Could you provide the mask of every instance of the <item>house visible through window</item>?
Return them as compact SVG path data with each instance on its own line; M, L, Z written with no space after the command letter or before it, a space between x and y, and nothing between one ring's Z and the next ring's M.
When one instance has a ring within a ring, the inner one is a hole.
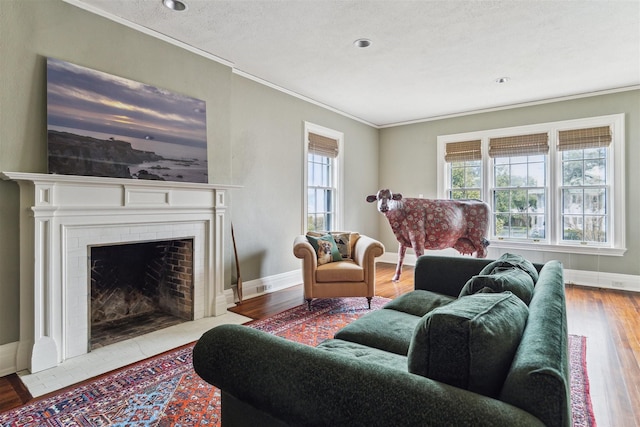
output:
M305 123L305 130L306 141L305 146L306 159L305 166L305 222L307 231L326 231L335 230L340 227L340 183L340 148L343 137L342 133L308 123Z
M548 251L566 251L578 253L600 253L620 255L625 251L624 213L624 114L608 116L438 137L438 191L441 197L456 199L481 198L491 206L492 218L490 241L498 247L524 247L534 245Z

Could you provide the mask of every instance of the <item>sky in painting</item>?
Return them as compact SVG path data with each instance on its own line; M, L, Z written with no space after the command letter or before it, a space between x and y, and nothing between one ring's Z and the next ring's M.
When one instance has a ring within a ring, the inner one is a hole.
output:
M101 134L124 140L128 138L139 140L162 142L190 148L200 148L206 151L206 107L204 101L178 94L159 88L55 59L49 58L47 62L47 103L48 125L49 129L72 129L90 136Z

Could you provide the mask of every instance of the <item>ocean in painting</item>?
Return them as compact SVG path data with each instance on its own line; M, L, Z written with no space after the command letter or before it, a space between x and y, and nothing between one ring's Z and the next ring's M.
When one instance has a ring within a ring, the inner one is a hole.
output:
M113 135L99 132L52 126L49 130L68 133L85 139L94 138L108 143L114 139L130 143L133 149L154 153L163 159L128 165L129 174L132 179L153 179L149 177L155 175L163 180L202 183L208 183L208 173L207 150L201 147L193 147L159 141Z

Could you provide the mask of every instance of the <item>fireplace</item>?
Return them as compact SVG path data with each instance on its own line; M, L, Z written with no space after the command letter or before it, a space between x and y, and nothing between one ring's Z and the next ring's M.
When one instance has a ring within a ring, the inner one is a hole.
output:
M89 260L91 288L90 293L90 340L89 351L98 348L193 319L193 239L178 239L91 247Z
M93 249L98 248L169 241L191 241L191 301L180 303L189 307L189 314L172 315L187 321L225 314L227 305L224 289L224 251L226 202L225 197L228 190L237 186L191 183L151 181L12 172L1 172L0 178L17 181L20 187L20 338L17 351L17 370L28 369L33 373L59 365L66 360L89 352L92 326L91 287L93 266L90 261ZM167 293L183 293L182 289L157 291Z

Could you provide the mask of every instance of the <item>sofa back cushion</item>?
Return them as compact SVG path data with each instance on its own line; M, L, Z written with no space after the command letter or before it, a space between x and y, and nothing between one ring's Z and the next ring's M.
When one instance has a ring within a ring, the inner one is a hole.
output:
M464 286L459 296L461 297L477 293L488 292L493 292L498 293L506 291L510 291L518 297L528 306L533 295L534 287L534 282L530 275L526 272L518 268L514 267L499 270L490 274L473 276Z
M532 279L535 284L539 277L538 269L528 260L520 255L508 253L502 254L502 256L488 264L480 271L479 275L487 275L496 273L502 271L517 268L527 273Z
M409 372L495 398L499 394L524 330L528 315L528 308L520 299L510 292L503 293L481 293L467 296L435 309L421 318L414 331L408 353L408 368Z

